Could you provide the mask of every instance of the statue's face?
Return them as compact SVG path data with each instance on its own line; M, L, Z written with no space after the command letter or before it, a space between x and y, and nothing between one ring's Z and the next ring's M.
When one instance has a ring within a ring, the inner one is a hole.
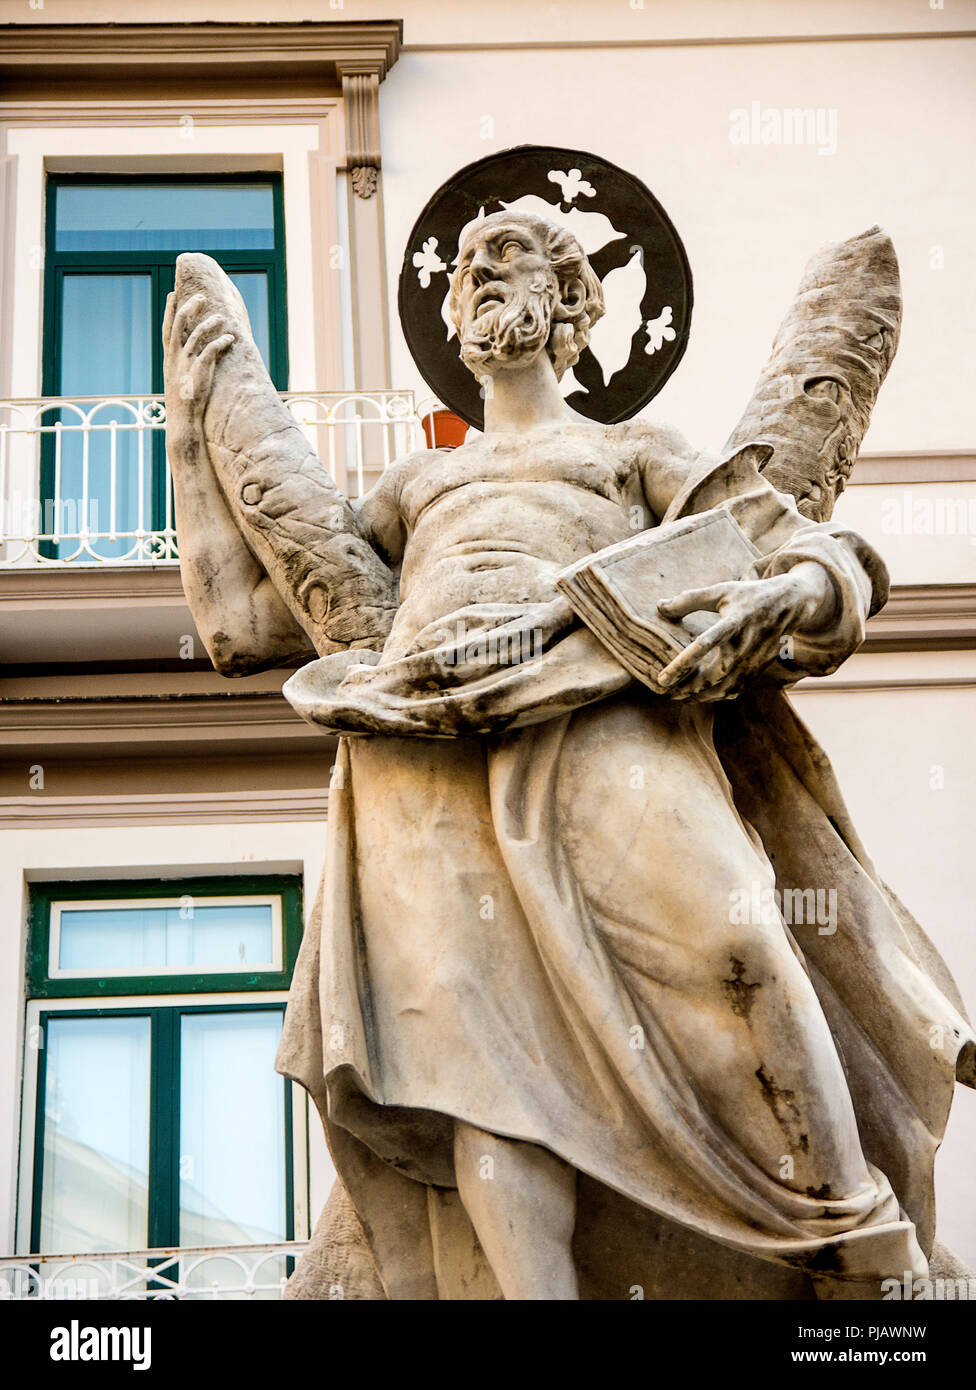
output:
M479 225L464 239L458 261L457 278L457 316L462 359L479 378L520 365L546 349L557 285L545 247L536 231L518 219L498 214Z

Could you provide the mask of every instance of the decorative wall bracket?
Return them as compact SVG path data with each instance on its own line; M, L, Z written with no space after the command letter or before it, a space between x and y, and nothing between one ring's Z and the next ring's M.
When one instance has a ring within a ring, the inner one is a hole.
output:
M357 62L349 64L339 61L337 65L337 74L341 77L346 133L346 163L351 175L353 189L358 197L365 199L371 198L376 191L381 160L379 130L378 92L381 75L375 66Z

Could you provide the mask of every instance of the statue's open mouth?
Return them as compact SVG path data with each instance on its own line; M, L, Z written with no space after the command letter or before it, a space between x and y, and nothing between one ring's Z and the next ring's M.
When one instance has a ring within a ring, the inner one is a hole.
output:
M501 291L494 289L489 289L480 292L475 302L475 311L477 317L488 308L493 308L505 302L505 296Z

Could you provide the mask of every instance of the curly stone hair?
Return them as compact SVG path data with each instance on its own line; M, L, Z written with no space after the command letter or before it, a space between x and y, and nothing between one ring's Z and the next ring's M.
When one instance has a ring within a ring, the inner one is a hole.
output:
M601 284L580 244L569 231L534 214L509 209L475 221L461 232L461 245L469 237L498 222L521 224L533 233L542 244L550 262L554 300L552 308L552 325L546 348L558 380L576 363L589 338L590 328L604 315L605 303ZM451 319L459 332L459 295L461 267L460 263L451 276L448 306Z

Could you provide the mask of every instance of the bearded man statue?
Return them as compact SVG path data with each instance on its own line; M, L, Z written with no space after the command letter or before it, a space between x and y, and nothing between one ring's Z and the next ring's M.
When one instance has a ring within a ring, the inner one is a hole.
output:
M705 1296L880 1298L884 1279L924 1276L933 1239L932 1166L957 1073L972 1084L975 1037L936 951L878 879L851 825L824 756L791 711L783 686L832 671L863 641L866 621L887 599L886 567L867 543L842 525L811 520L762 470L772 451L756 436L721 454L695 450L676 430L642 419L604 426L574 413L558 388L604 309L600 281L569 231L525 212L500 211L471 222L461 238L448 301L462 360L484 386L485 431L454 450L421 450L395 462L365 498L347 504L262 376L241 309L205 256L182 256L166 331L167 403L183 577L195 619L218 668L236 675L317 651L283 688L301 716L339 741L330 801L326 871L292 986L278 1066L315 1098L340 1178L320 1239L350 1220L370 1268L321 1264L313 1290L298 1268L295 1296L326 1296L347 1278L374 1297L552 1299ZM673 620L706 610L715 620L665 668L655 693L623 667L555 587L565 567L645 530L715 507L729 509L760 557L749 577L677 592L663 610ZM831 892L832 920L787 924L780 912L735 913L744 894L769 902L792 890Z

